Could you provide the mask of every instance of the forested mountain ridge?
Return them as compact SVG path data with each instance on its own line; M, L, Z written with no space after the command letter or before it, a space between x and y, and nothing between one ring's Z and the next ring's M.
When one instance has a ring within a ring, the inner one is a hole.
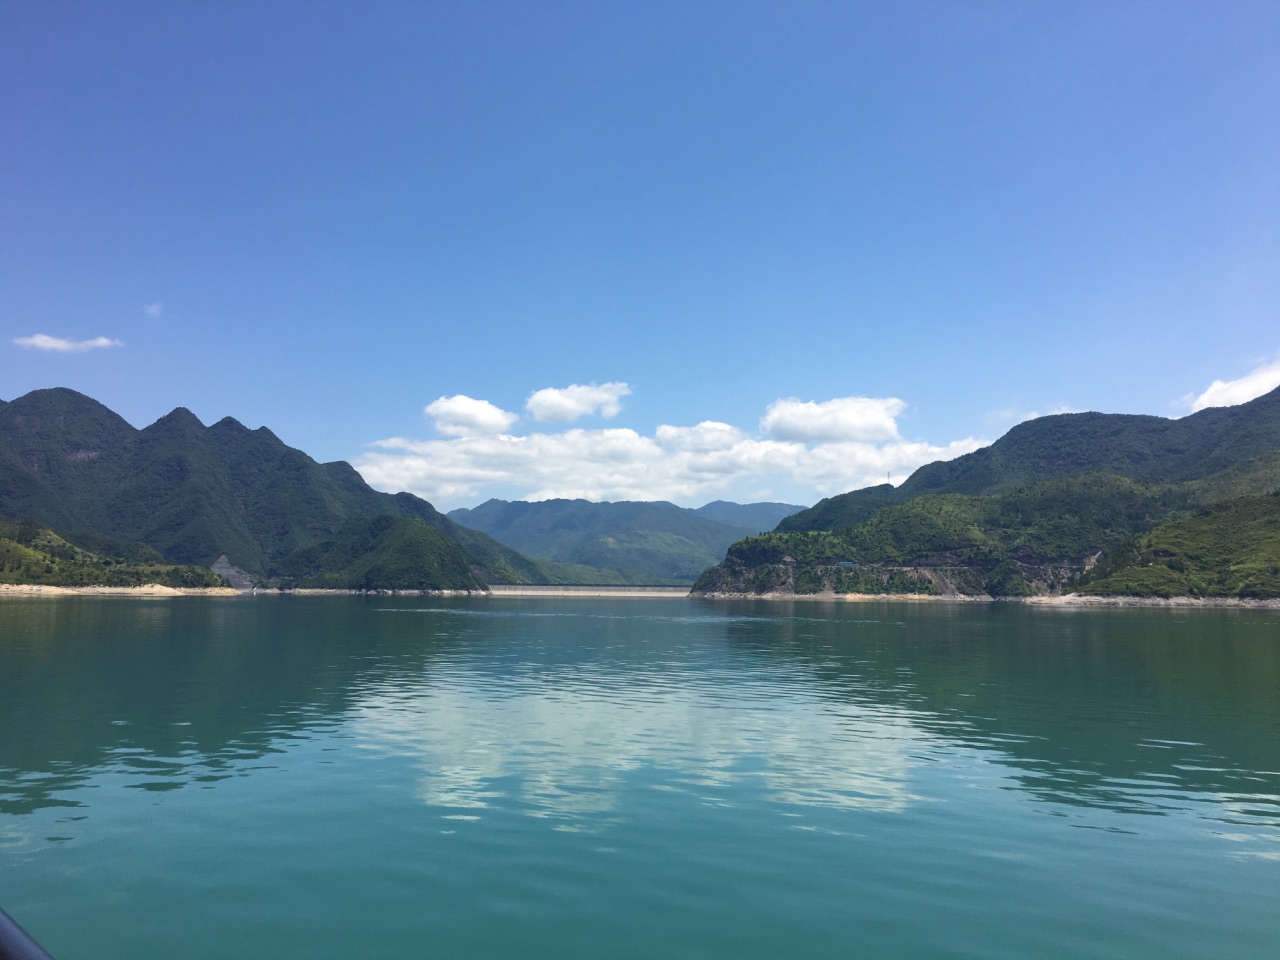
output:
M287 583L341 571L306 565L316 549L334 541L349 522L371 523L378 518L419 521L435 533L408 527L375 546L384 553L382 569L394 569L402 581L415 579L407 572L419 563L418 587L479 588L486 582L556 582L577 577L546 563L529 559L476 531L460 527L423 500L406 493L392 495L373 490L348 463L320 463L284 443L265 427L251 430L229 416L206 428L190 411L180 407L140 431L94 399L64 388L34 391L0 406L0 518L37 521L84 549L143 543L170 563L208 566L222 555L257 579ZM351 575L362 579L368 570L357 570Z
M743 504L728 501L718 500L693 509L693 512L716 522L759 532L771 530L785 518L806 509L799 505L777 502L759 502Z
M1280 394L1278 390L1240 406L1206 410L1178 420L1092 413L1051 416L1020 424L991 446L953 461L923 466L898 488L882 485L831 498L781 521L773 534L745 539L731 546L723 563L705 572L693 589L699 593L927 593L1009 596L1055 593L1079 587L1101 594L1131 589L1159 595L1178 582L1193 595L1271 595L1273 566L1280 570L1280 540L1269 536L1213 538L1214 524L1230 520L1237 532L1270 516L1271 502L1260 499L1280 487ZM1172 537L1189 558L1177 561L1195 576L1140 575L1135 568L1162 564ZM1188 520L1217 501L1235 501L1231 512L1210 511L1202 523ZM1247 577L1227 575L1232 568L1252 571ZM1213 554L1206 568L1193 558Z

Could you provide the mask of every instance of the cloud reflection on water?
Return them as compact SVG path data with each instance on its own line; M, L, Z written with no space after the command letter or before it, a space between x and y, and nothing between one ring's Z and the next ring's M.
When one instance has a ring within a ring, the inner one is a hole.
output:
M679 685L646 677L599 677L600 684L562 684L547 678L515 681L510 689L496 690L486 678L464 671L451 673L446 681L422 684L364 699L354 707L354 729L363 746L415 759L422 771L420 796L429 805L456 810L477 810L506 803L517 804L530 815L572 818L617 814L621 795L639 780L654 788L691 794L708 803L732 803L734 791L757 783L769 799L782 804L899 812L914 799L909 787L912 758L928 748L931 736L912 723L905 711L826 701L795 689L779 690L760 683L709 675L683 676Z

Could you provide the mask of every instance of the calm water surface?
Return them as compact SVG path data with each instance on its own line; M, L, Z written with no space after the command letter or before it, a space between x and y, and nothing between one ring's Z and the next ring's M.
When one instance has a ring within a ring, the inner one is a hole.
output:
M1059 611L1004 605L768 604L674 601L297 598L142 600L80 598L0 602L0 903L59 958L587 958L964 957L1267 958L1280 957L1280 613L1273 611Z

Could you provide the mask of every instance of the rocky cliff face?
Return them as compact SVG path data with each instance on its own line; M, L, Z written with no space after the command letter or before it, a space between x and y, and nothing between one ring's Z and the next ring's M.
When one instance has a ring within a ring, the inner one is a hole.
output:
M990 569L954 562L953 558L938 557L912 564L799 562L789 556L776 563L750 564L730 556L724 563L707 571L692 588L695 595L714 597L762 596L766 595L836 597L844 595L927 595L943 597L996 598L1060 595L1098 562L1099 552L1079 559L1051 560L1032 556L1010 557Z
M253 576L231 564L227 556L223 553L211 567L212 571L220 576L237 590L246 591L253 589L256 582Z

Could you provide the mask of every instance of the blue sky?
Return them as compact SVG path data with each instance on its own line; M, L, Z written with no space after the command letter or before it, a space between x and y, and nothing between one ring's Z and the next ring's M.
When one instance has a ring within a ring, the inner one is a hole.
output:
M5 3L0 23L0 398L59 384L89 393L141 427L181 404L209 423L230 414L322 459L349 459L383 489L411 489L445 508L508 497L815 500L993 440L1025 416L1075 408L1179 416L1206 402L1237 402L1280 381L1280 5L1271 2L567 3Z

